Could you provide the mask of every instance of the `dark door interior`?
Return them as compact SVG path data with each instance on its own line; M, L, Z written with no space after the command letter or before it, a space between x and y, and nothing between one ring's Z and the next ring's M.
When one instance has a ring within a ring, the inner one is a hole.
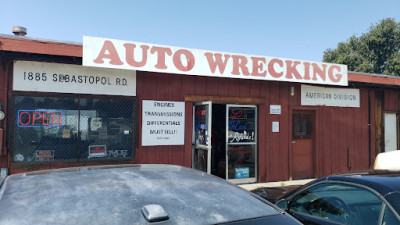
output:
M211 173L222 178L226 178L226 153L225 149L226 143L226 118L225 120L226 114L226 105L222 104L213 104L212 117L212 138L211 142L212 147L211 160Z

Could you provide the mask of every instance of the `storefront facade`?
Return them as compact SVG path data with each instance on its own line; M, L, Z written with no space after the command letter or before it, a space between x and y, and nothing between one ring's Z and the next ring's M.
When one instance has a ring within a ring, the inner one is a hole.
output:
M370 168L377 153L398 147L399 78L347 72L339 65L317 63L271 58L231 55L232 62L238 64L225 67L231 75L225 75L217 65L212 71L221 72L221 76L215 76L194 66L201 64L192 50L172 47L170 55L164 46L152 46L148 44L123 42L126 51L140 45L141 58L125 59L129 68L120 67L125 65L118 52L119 48L104 47L107 41L117 46L119 42L100 39L90 40L90 44L102 40L99 51L89 45L57 42L4 35L0 37L1 46L0 99L5 117L0 123L3 133L0 167L9 169L10 173L33 170L83 165L125 163L151 164L156 163L173 164L196 168L221 177L235 183L263 182L318 177L339 172ZM87 50L97 52L94 60L110 65L92 67L85 62ZM245 71L257 67L266 64L267 74L276 74L269 80L262 79L263 69ZM283 80L278 79L280 71L276 67L291 70L291 75L285 75ZM165 52L165 57L171 57L173 64L161 63L160 52ZM218 59L218 52L202 51L204 55L211 53ZM238 79L234 76L248 76L256 79ZM155 59L150 57L152 48L158 55ZM298 72L294 68L300 64L305 70ZM147 69L147 65L158 65L157 69ZM148 48L147 62L143 61ZM250 66L243 65L246 58ZM338 73L346 80L339 79ZM324 77L324 82L316 82Z

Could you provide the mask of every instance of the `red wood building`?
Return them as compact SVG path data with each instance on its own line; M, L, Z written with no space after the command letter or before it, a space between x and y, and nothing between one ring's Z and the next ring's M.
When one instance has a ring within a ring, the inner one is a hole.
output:
M315 93L321 88L334 88L333 96L350 89L359 91L359 107L345 107L302 104L302 94L308 86L298 82L239 79L198 76L187 76L178 74L136 71L136 96L109 95L65 92L38 90L19 90L15 75L18 62L35 62L72 65L82 65L82 44L69 43L14 36L0 35L0 100L5 117L0 123L1 131L0 168L8 168L10 173L32 170L105 163L175 164L202 169L237 183L274 181L324 176L335 173L371 168L377 153L399 148L399 103L400 77L348 72L348 87L334 87L322 84L310 86ZM174 102L184 102L184 129L183 144L147 146L142 145L143 101ZM255 137L252 141L230 144L231 124L236 123L230 113L236 110L244 112L252 127ZM211 149L198 148L196 129L203 124L196 124L197 116L196 109L212 109L210 122L203 122L211 128L205 136L212 134L211 139L204 142ZM48 114L62 109L66 120L63 126L42 126L49 124ZM79 148L92 150L60 156L59 151L70 152L65 146L75 145L78 139ZM129 133L134 135L126 141L132 146L127 148L120 142L101 144L106 138L127 138ZM61 77L39 74L38 80L51 79L60 81ZM132 104L132 110L117 112L121 107ZM29 153L21 148L29 145ZM64 147L57 150L52 144ZM104 158L113 154L116 159ZM204 105L195 105L202 102L209 102ZM28 134L28 129L36 131ZM32 71L34 81L36 72ZM118 114L110 117L111 112ZM34 134L36 138L31 138L30 134Z

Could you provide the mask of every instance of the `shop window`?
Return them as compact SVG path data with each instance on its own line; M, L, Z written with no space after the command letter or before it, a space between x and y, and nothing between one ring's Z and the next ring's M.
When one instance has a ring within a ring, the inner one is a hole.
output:
M44 97L22 96L15 96L14 107L15 123L12 136L12 143L13 161L16 163L20 162L49 161L64 161L68 160L77 161L109 160L118 159L131 159L134 155L134 113L135 99L86 98Z
M308 112L293 112L292 121L292 133L293 139L311 139L313 135L313 133L312 114Z

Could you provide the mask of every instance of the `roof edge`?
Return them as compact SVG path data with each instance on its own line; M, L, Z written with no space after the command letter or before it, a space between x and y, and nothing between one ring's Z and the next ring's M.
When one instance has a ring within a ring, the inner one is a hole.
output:
M64 56L77 57L82 57L83 53L83 48L82 44L70 42L55 41L53 40L39 39L27 37L11 35L6 35L0 34L0 51L8 51L13 52L28 53L50 55Z
M352 72L348 72L348 81L351 82L355 82L366 83L384 85L396 86L400 86L400 77L396 76L389 75L373 74L368 73Z
M74 45L82 46L83 44L80 42L63 41L59 40L50 39L40 38L36 38L24 36L12 35L4 34L0 33L0 38L4 37L5 38L9 38L22 39L36 41L45 42L49 42L65 44Z

